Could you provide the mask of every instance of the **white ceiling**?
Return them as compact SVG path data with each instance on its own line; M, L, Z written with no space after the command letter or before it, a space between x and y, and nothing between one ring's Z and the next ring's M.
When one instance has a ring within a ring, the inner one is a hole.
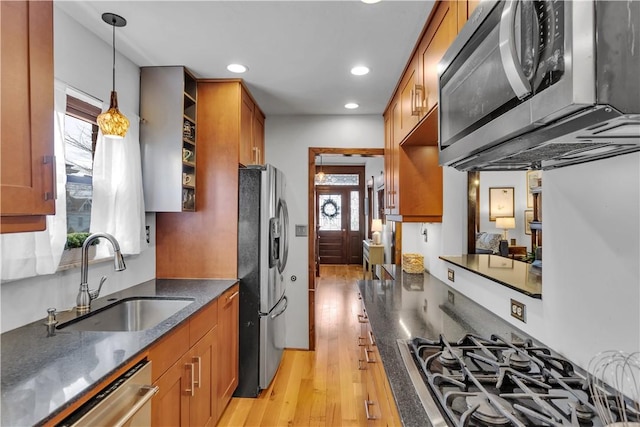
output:
M243 78L265 115L318 114L382 114L389 100L433 5L433 1L417 0L410 1L384 0L372 6L357 0L311 1L152 1L58 1L54 4L111 45L112 28L101 20L102 12L112 12L122 16L128 21L125 27L116 29L116 49L139 66L185 65L199 78ZM249 66L249 71L241 75L228 72L225 67L234 61ZM372 70L367 76L357 77L350 74L351 67L360 64L366 65ZM361 107L355 110L346 110L343 105L348 102L357 102Z

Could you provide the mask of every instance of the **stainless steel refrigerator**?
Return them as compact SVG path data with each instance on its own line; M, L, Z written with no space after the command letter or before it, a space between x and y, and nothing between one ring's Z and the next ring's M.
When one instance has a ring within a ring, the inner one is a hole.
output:
M268 387L280 363L285 344L285 326L284 313L287 307L286 288L284 278L288 249L288 215L285 197L285 178L283 173L271 165L239 168L238 273L240 284L239 342L239 383L234 395L238 397L257 397L259 391Z

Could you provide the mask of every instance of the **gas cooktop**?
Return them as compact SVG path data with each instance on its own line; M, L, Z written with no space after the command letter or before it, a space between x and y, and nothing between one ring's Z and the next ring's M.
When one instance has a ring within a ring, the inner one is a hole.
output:
M409 340L398 340L399 347L413 383L434 427L447 426L516 426L520 427L539 426L562 426L592 427L604 426L589 395L586 377L576 372L572 363L553 354L548 348L536 346L530 341L512 343L494 334L488 339L470 334L451 344L442 335L437 342L421 338Z

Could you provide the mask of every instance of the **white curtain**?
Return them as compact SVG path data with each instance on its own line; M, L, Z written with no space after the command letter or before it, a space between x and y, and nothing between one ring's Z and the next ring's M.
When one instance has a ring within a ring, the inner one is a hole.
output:
M95 152L93 170L93 197L90 228L91 232L105 232L111 234L118 240L122 254L138 254L148 246L146 242L144 201L143 194L139 134L139 117L123 111L130 121L131 125L124 139L116 139L105 137L99 133ZM99 244L97 256L105 256L112 252L109 244Z
M54 151L56 160L57 184L56 214L47 216L45 231L37 232L2 234L0 238L1 245L0 256L2 261L1 276L2 280L12 280L39 275L52 274L57 270L66 241L66 179L64 145L64 126L66 110L66 85L56 79L55 83L54 102Z

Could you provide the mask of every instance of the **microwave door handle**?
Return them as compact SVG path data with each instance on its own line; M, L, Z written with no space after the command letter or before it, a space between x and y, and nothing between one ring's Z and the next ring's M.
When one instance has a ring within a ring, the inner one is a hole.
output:
M504 70L508 81L518 99L522 99L531 93L531 88L518 61L514 35L516 14L515 11L518 0L507 0L504 7L501 17L499 32L499 45L501 58Z

